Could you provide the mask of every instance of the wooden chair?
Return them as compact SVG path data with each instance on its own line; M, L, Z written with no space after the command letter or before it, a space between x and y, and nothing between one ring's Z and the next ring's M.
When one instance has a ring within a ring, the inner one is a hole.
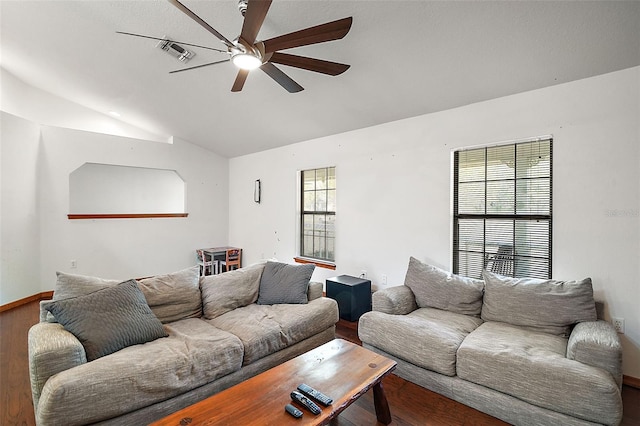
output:
M198 264L200 267L200 276L210 275L212 274L217 272L217 267L215 272L214 271L214 264L217 266L217 262L212 259L211 256L206 255L202 249L197 249L196 251L198 260Z
M220 263L221 266L224 266L224 272L231 270L234 266L236 270L241 267L241 261L242 249L230 249L226 251L225 260L221 260Z

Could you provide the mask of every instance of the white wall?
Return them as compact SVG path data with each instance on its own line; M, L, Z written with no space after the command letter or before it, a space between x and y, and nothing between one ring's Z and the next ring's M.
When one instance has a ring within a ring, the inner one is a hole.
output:
M289 263L297 253L296 172L302 169L335 165L337 178L336 272L317 268L313 278L317 280L340 274L358 275L365 268L375 287L382 287L382 275L388 275L388 286L402 284L410 255L449 270L451 263L451 153L453 149L550 134L554 136L553 275L558 279L593 278L596 298L606 302L606 315L626 318L626 333L623 337L625 375L640 377L640 214L640 67L601 76L337 135L237 158L230 159L230 242L242 246L247 264L269 256ZM259 178L263 182L262 204L255 204L252 199L253 181Z
M2 112L0 119L0 188L1 192L0 207L0 304L41 292L39 279L40 245L38 206L38 188L37 184L40 129L38 125L31 122ZM15 143L4 143L11 140Z
M103 116L24 84L3 74L0 146L1 171L0 176L0 247L1 255L0 282L0 305L54 288L56 271L123 279L170 272L195 265L195 248L228 244L228 160L212 152L176 138L172 144L86 131L94 124L97 131L103 131ZM87 220L69 220L69 174L87 162L176 170L186 183L186 218ZM41 123L42 103L52 110L46 126ZM120 128L134 138L146 133L124 125ZM26 103L14 100L24 92L35 105L31 110ZM11 110L20 113L21 118L3 108L17 104L22 108ZM76 113L87 120L83 123L77 121ZM71 270L71 260L77 261L77 268ZM73 126L81 129L70 129L63 126Z
M227 244L228 210L228 169L227 160L197 146L178 140L171 145L53 127L42 126L42 162L39 186L41 193L41 278L45 288L51 288L53 274L58 270L118 279L146 276L178 270L195 264L195 248ZM67 220L69 205L69 174L87 161L121 165L176 170L187 184L187 218L123 219L100 220ZM77 269L69 270L71 260L77 260Z

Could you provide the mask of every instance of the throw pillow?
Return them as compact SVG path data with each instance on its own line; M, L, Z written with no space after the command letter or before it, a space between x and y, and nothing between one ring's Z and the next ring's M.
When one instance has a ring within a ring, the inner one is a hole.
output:
M213 319L225 313L240 307L246 306L256 302L261 279L265 264L260 263L251 266L230 271L220 274L204 276L200 278L200 286L202 295L203 311L204 317L208 319Z
M404 284L411 289L415 296L418 307L430 307L457 313L476 316L480 315L482 307L484 285L482 281L454 274L423 262L411 256Z
M199 284L199 268L196 264L196 266L168 274L160 275L147 278L138 281L140 287L151 310L162 323L166 323L188 318L198 318L202 316L202 302Z
M132 345L145 343L167 335L161 323L152 312L135 280L130 280L86 295L54 301L46 307L66 329L77 337L84 347L88 362Z
M534 330L562 336L568 336L571 326L579 322L596 320L596 311L591 279L587 278L579 281L561 281L530 278L512 278L489 272L483 271L485 283L485 293L481 316L484 321L498 321L529 328Z
M260 281L259 294L257 303L262 305L283 304L304 304L308 303L307 293L311 277L316 266L312 264L293 265L277 262L268 261L265 267Z

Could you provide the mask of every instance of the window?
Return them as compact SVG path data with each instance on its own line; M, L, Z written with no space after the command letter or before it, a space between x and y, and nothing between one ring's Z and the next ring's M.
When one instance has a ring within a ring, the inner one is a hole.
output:
M301 171L301 235L300 256L331 262L335 261L335 227L336 205L336 190L335 167L323 168Z
M453 269L455 273L475 278L481 278L482 269L513 277L524 277L551 278L552 194L552 139L548 137L519 143L458 151L454 152L454 216L453 239Z

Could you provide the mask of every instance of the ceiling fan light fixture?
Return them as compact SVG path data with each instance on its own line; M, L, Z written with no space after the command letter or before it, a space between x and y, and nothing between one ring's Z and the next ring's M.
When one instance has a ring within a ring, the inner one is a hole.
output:
M233 64L239 68L246 70L253 70L259 68L262 64L262 60L255 55L248 53L241 52L232 56L232 60Z

